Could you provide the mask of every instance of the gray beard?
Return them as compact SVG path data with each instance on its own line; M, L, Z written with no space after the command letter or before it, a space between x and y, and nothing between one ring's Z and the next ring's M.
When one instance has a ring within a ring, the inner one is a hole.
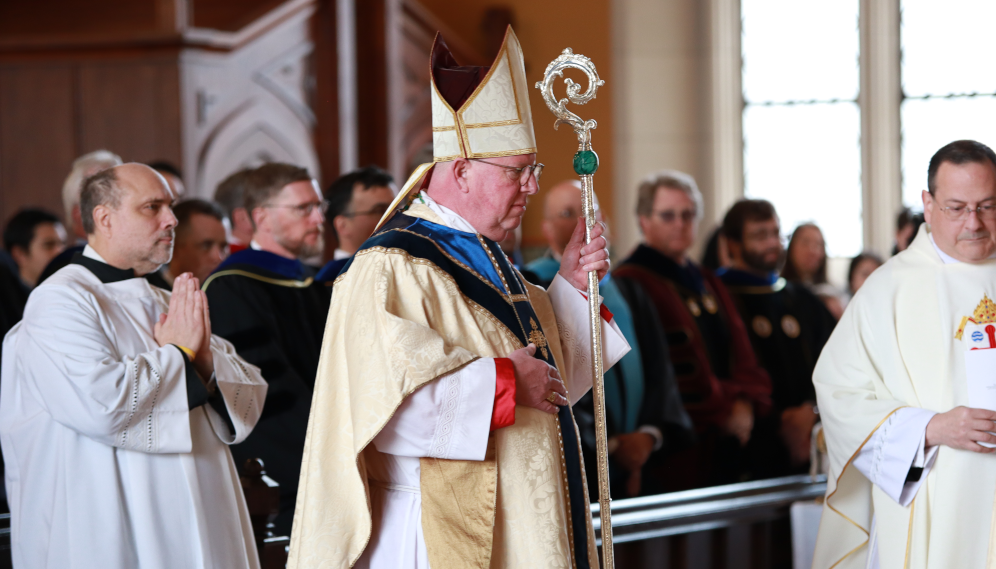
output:
M297 254L299 259L308 259L314 257L318 257L322 255L324 251L324 240L320 238L320 239L316 241L314 245L307 245L303 244Z

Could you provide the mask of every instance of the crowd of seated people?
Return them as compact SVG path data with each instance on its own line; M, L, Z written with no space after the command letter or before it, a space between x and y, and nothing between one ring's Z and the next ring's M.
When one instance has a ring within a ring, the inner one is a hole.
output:
M708 240L701 264L691 258L704 209L703 197L690 175L664 170L642 180L634 207L643 242L631 252L618 251L611 271L600 284L603 298L633 350L605 374L605 389L612 496L621 498L807 472L811 432L819 420L811 377L818 355L848 300L883 260L865 251L851 261L846 291L828 284L826 247L821 230L812 223L794 228L787 243L774 205L762 200L743 200L734 205ZM341 176L323 192L309 171L296 165L270 163L232 173L218 185L211 201L187 195L180 170L166 162L150 163L172 193L175 237L172 260L144 278L151 284L169 290L179 275L191 275L207 294L212 331L232 343L240 356L260 369L270 386L261 418L247 440L231 448L237 464L247 458L263 458L268 474L282 485L277 533L289 534L313 388L327 312L336 277L387 210L397 190L392 176L373 165ZM18 322L31 289L82 254L87 237L80 220L80 192L86 178L123 162L112 152L100 151L82 156L72 164L63 189L65 220L38 208L23 209L10 217L4 231L5 254L0 260L0 326L4 333ZM527 279L545 287L555 275L581 209L580 183L567 179L543 192L543 234L550 248L541 256L526 264L520 251L521 233L511 233L502 247ZM590 477L596 472L593 400L590 394L575 407ZM918 217L904 210L897 231L897 250L902 250L915 230ZM591 479L588 486L594 496L598 485Z

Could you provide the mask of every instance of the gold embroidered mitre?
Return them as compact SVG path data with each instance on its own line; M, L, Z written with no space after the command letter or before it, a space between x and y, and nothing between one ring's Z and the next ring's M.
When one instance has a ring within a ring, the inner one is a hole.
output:
M522 50L514 31L509 26L498 54L490 67L460 66L438 33L430 56L433 146L435 162L449 161L458 158L482 158L536 153L536 147Z

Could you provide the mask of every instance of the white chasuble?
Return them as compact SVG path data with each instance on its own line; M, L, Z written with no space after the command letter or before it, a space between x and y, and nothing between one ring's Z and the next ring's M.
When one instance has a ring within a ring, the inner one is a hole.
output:
M939 446L911 500L900 481L881 487L871 482L853 463L883 426L891 425L898 409L911 408L943 413L957 406L969 406L965 360L966 340L959 330L984 299L996 296L996 262L945 264L932 245L925 225L909 248L874 272L850 304L822 353L813 376L830 456L830 472L813 567L821 569L832 567L861 569L875 565L884 569L943 567L987 568L996 481L996 456ZM869 559L869 534L874 517L876 559ZM906 427L915 430L914 439L921 438L923 425ZM906 454L916 453L918 462L924 459L914 444Z
M494 516L485 522L485 558L465 559L462 551L443 551L446 567L513 567L568 568L573 566L562 445L577 444L577 432L560 431L556 417L530 408L515 407L515 424L488 433L496 385L495 358L504 358L523 345L499 320L465 296L446 272L400 249L373 247L359 251L347 271L336 280L319 369L292 536L290 568L346 567L424 569L440 569L426 535L433 515L425 510L426 464L494 464L496 481L471 467L468 472L483 484L470 490L474 495L489 497ZM573 404L591 388L587 300L561 277L548 291L528 286L528 295L545 333L541 349L552 350ZM429 199L408 209L406 215L466 232L465 222ZM629 348L614 322L603 322L605 368L617 362ZM597 563L588 520L590 548L584 561ZM465 542L481 538L468 527Z
M160 347L153 338L153 324L168 310L170 294L139 278L102 279L79 263L61 269L31 293L22 321L4 338L0 392L0 436L6 468L5 482L11 510L12 550L14 567L34 568L167 569L257 568L259 563L239 478L227 446L245 439L260 415L267 387L258 370L240 358L227 340L212 337L217 392L207 404L188 398L189 366L176 346Z

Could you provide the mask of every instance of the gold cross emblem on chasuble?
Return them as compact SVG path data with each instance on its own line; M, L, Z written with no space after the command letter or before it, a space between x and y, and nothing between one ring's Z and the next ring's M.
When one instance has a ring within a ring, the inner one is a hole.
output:
M548 344L544 334L539 328L534 318L530 318L530 324L532 329L528 336L528 341L538 347L541 351L545 359L548 358L547 344Z

